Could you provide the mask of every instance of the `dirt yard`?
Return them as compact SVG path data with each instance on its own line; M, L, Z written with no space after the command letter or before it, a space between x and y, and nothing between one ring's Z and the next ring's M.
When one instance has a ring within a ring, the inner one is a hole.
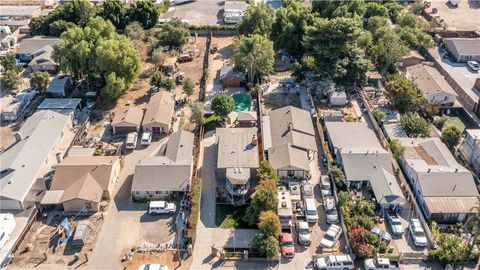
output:
M168 266L169 269L188 269L189 264L184 261L180 267L179 262L175 253L169 252L159 253L153 252L151 253L135 253L132 255L132 259L123 263L124 269L133 270L138 270L141 265L146 264L162 264Z
M90 231L85 246L79 248L72 246L70 242L66 244L60 244L53 252L54 239L58 239L56 232L56 226L48 225L45 220L35 222L20 245L11 264L11 269L30 269L43 265L56 265L61 268L74 267L76 268L85 265L86 259L85 254L89 255L95 244L99 232L103 223L103 218L99 215L94 215L88 218L90 222ZM83 217L79 217L70 223L72 228L72 239L75 232L74 228ZM64 218L62 217L54 224L60 224ZM76 252L80 254L80 258L76 260L75 256Z
M301 108L301 106L300 97L296 94L290 94L292 93L287 94L275 92L276 93L270 93L264 96L264 104L263 102L265 109L263 113L268 114L270 110L272 110L283 107L291 105L296 107Z
M213 85L218 76L220 70L224 64L228 63L229 60L232 54L232 49L231 45L233 42L233 37L213 37L211 41L211 49L215 46L218 48L218 52L214 54L210 54L209 59L209 75L206 84L209 85Z

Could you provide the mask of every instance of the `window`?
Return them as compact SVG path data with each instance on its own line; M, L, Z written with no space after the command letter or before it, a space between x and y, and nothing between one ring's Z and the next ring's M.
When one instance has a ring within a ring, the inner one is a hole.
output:
M287 174L289 177L293 177L295 173L295 171L293 170L289 170L288 169Z
M140 195L140 191L135 191L136 196L137 195Z
M155 195L156 193L158 195L164 193L161 191L155 191Z
M447 101L448 100L448 96L445 96L444 99L444 101Z

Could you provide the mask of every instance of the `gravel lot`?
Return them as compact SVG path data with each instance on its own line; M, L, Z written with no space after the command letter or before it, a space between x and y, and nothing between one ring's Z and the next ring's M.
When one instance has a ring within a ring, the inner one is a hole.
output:
M456 7L449 5L447 0L434 0L429 2L431 2L431 7L426 12L431 13L432 9L435 8L438 10L437 14L432 14L435 16L439 15L441 19L443 19L448 26L448 30L467 31L480 31L480 25L478 22L478 18L480 15L480 3L472 1L463 1Z
M210 0L196 0L198 1L186 3L173 6L170 10L165 13L161 15L161 19L178 18L184 20L193 25L210 25L221 24L223 21L223 11L224 1Z

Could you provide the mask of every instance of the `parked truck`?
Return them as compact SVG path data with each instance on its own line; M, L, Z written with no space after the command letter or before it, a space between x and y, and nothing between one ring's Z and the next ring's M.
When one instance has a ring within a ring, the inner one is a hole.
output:
M364 268L367 270L381 270L379 269L386 270L398 270L400 269L399 264L399 262L395 260L391 260L387 258L378 258L376 259L366 259L364 262Z
M391 230L394 235L403 235L404 231L404 229L401 223L401 221L396 211L387 211L386 214L386 216L390 225Z

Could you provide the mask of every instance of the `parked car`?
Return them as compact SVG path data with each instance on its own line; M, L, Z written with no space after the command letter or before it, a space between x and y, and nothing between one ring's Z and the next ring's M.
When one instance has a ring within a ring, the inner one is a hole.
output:
M321 178L321 191L322 197L325 196L330 196L332 195L331 184L330 177L327 175L322 175Z
M286 257L287 258L293 258L295 255L295 248L294 246L292 234L287 232L283 232L281 236L281 244L282 256Z
M183 72L179 72L176 78L176 83L177 85L181 85L183 82L185 78L185 73Z
M326 159L326 155L322 155L321 160L323 165L326 166L328 162L327 157Z
M183 54L178 57L178 62L181 63L193 61L193 57L191 55L187 54Z
M175 213L176 209L176 205L173 203L168 203L165 201L150 201L149 206L148 213L152 215L159 214L171 214Z
M374 227L371 231L371 232L379 237L383 240L387 242L390 242L392 240L392 236L388 232L384 231L377 227Z
M314 186L311 184L307 182L301 186L302 195L304 201L305 200L309 198L314 198Z
M409 230L412 237L415 245L419 247L425 247L429 244L428 243L425 233L421 224L419 220L417 219L411 219L409 226Z
M169 268L167 266L159 264L143 264L137 269L140 270L169 270Z
M322 256L314 258L313 263L314 261L314 268L317 270L350 270L354 269L354 264L352 259L350 255L342 254L340 255L332 255Z
M309 226L307 222L301 221L296 223L296 228L298 236L298 243L303 245L305 246L309 246L311 243L311 238Z
M390 225L391 230L394 235L403 235L404 231L404 229L401 223L401 221L396 211L387 211L386 215Z
M332 224L327 231L324 236L320 243L321 246L325 248L332 248L336 243L340 237L341 235L342 230L340 226L333 224Z
M329 224L335 224L339 222L339 215L338 211L336 207L333 208L325 210L326 216L326 222Z
M315 199L311 198L307 198L306 200L305 198L306 219L308 223L316 223L318 220L318 214L315 202Z
M125 148L129 150L133 150L136 149L137 144L137 140L138 136L137 132L130 132L132 133L128 133L127 136L125 144Z
M151 144L152 137L152 133L150 132L143 132L141 140L141 145L143 146L147 146Z
M474 72L479 72L480 70L480 64L478 62L474 61L467 61L467 65L471 71L472 70Z
M387 258L378 258L376 259L365 259L364 264L364 268L367 270L378 270L382 269L391 270L396 270L400 269L399 264L399 262L395 260L391 260Z

